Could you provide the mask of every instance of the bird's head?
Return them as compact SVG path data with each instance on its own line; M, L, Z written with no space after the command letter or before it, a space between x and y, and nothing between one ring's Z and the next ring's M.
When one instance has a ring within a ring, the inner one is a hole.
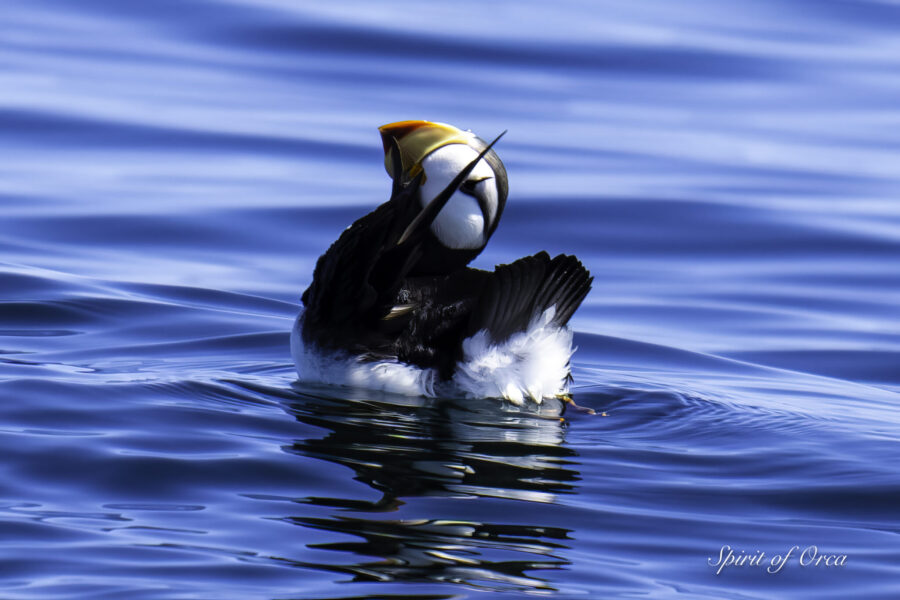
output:
M421 172L420 201L424 209L488 145L471 131L464 131L450 125L426 121L402 121L380 127L385 153L385 166L389 174L395 173L391 153L392 139L396 140L402 164L401 175L409 181ZM475 166L435 219L431 226L432 232L439 243L449 250L472 251L476 254L484 247L496 228L506 203L508 183L505 167L492 148Z

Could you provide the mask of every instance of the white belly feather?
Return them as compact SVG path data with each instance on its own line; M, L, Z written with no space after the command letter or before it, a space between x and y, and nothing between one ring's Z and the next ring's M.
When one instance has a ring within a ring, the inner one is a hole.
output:
M409 395L440 396L460 396L472 398L504 398L518 405L529 399L540 402L568 391L569 360L573 353L571 329L557 327L551 324L555 310L552 306L528 326L526 331L514 334L501 344L491 344L486 331L481 331L463 341L463 357L450 382L441 382L435 369L424 369L396 361L364 362L357 357L334 353L324 353L314 347L304 346L300 333L301 316L297 319L291 335L291 350L300 380L373 389Z

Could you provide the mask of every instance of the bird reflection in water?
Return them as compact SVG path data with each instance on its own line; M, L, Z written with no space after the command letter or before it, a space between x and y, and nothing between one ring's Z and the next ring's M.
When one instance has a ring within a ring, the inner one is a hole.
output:
M360 513L396 511L412 497L484 497L552 504L558 495L575 493L574 451L562 445L566 424L558 417L562 407L549 401L539 413L503 407L497 402L470 402L393 396L366 391L346 391L350 397L335 398L296 384L295 391L304 398L286 409L301 422L326 430L322 438L300 440L284 450L350 467L356 478L381 494L374 502L349 498L304 497L299 502ZM442 514L429 519L391 520L337 514L327 518L293 517L287 520L306 527L356 536L358 540L309 545L311 549L334 550L367 557L364 562L348 565L303 565L351 574L354 581L442 581L489 589L554 590L549 583L529 571L563 568L570 563L560 556L572 531L561 527L506 522L543 513L545 509L529 510L526 505L489 507L490 514L511 515L500 524L467 519L482 512L476 504L453 502L453 510L464 509L466 520Z

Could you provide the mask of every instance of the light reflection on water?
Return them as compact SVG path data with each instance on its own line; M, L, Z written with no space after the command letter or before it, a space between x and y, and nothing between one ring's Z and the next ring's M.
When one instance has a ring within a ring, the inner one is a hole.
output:
M532 524L439 519L385 519L381 513L395 512L412 497L431 496L453 498L490 497L552 504L559 493L574 493L578 474L572 467L575 453L562 445L565 424L558 416L503 411L494 406L472 405L429 399L412 399L399 405L396 398L373 399L358 391L352 398L323 398L308 394L287 410L300 421L328 431L322 438L300 440L286 450L351 468L355 479L373 488L381 497L371 503L354 498L304 497L299 502L375 515L364 517L336 514L328 518L289 517L293 524L352 536L358 541L321 543L310 546L368 558L362 562L337 566L325 562L317 568L352 574L355 581L429 581L463 583L477 588L519 590L555 590L550 583L530 571L562 568L570 563L558 554L567 549L568 529ZM560 407L549 406L549 412L559 415Z

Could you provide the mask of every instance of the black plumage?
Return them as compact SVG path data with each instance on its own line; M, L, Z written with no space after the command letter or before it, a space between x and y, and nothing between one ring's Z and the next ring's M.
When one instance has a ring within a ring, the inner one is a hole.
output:
M545 251L487 271L463 266L482 250L468 251L461 266L450 260L443 269L435 267L434 253L429 250L436 242L430 231L431 224L452 195L459 189L474 166L490 151L494 140L433 200L424 207L418 194L423 174L410 178L400 171L399 147L393 143L394 186L391 199L351 225L317 262L312 282L302 298L305 307L301 331L303 342L327 351L343 352L367 360L395 360L424 368L436 368L441 378L450 379L461 356L463 339L485 329L493 343L500 343L527 327L549 307L555 307L552 323L559 327L565 326L590 289L592 280L584 266L573 256L561 255L551 258Z

